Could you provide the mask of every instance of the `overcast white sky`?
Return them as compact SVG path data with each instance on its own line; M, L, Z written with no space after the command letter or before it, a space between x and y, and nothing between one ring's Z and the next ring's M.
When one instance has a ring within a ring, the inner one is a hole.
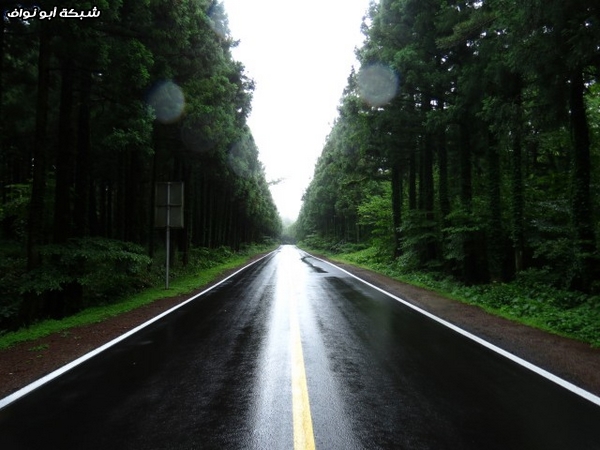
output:
M369 5L369 0L223 0L232 37L241 42L233 52L234 58L245 65L247 74L256 81L251 117L248 122L258 147L268 180L286 178L278 185L270 188L282 218L296 220L301 204L301 196L308 185L317 159L337 114L337 107L352 66L359 69L354 54L355 47L360 47L364 38L360 31L360 25Z

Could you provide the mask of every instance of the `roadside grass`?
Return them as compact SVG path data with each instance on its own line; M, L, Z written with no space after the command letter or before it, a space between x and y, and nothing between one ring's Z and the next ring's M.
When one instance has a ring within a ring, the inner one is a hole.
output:
M226 271L244 266L254 256L274 250L278 246L253 246L241 252L227 254L211 266L193 270L193 273L184 273L169 281L169 290L158 284L154 287L149 288L111 304L87 308L76 314L59 320L45 320L24 328L0 336L0 350L7 348L19 343L36 340L54 333L62 333L66 336L70 334L68 330L77 327L97 323L149 304L158 300L188 294L214 281Z
M375 271L401 282L430 290L450 299L481 307L488 313L552 333L584 342L600 349L600 296L592 296L576 292L553 288L543 281L544 275L543 271L535 270L526 271L514 281L507 283L496 283L472 286L466 286L449 277L431 272L413 272L404 270L397 262L387 261L379 256L375 248L369 248L358 251L345 253L334 253L318 249L313 249L302 246L306 251L325 256L331 260Z

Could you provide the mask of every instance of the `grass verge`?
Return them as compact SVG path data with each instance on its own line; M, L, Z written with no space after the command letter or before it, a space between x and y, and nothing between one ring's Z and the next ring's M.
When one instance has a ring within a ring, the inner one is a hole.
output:
M170 281L168 290L158 286L150 288L112 304L88 308L76 314L60 320L45 320L28 327L0 336L0 350L22 342L32 341L56 333L64 332L76 327L97 323L149 304L158 300L188 294L216 280L225 272L229 270L242 267L258 254L269 252L277 247L253 247L251 250L237 254L232 254L224 260L211 267L201 269L195 273L182 275Z

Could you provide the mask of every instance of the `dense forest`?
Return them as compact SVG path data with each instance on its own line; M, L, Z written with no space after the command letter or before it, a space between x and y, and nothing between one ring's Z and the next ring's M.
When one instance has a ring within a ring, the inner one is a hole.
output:
M597 1L517 0L449 1L445 0L381 0L373 3L364 21L365 44L356 51L362 68L350 74L339 108L339 116L328 137L305 196L295 232L308 247L347 252L367 247L376 249L379 259L395 262L402 270L435 273L472 285L506 282L526 273L553 288L594 294L600 292L600 263L598 250L600 227L600 5Z
M56 2L38 1L33 5L3 3L0 37L0 287L0 329L28 323L47 316L59 317L122 292L134 281L139 283L148 265L165 262L164 230L154 229L155 184L159 182L175 181L184 183L183 229L172 230L172 260L186 265L201 249L227 247L233 250L280 235L281 222L270 193L254 140L246 123L250 109L254 82L245 75L243 66L232 58L231 50L237 43L230 37L224 8L218 1L100 0L93 2L77 2L76 11L56 7Z

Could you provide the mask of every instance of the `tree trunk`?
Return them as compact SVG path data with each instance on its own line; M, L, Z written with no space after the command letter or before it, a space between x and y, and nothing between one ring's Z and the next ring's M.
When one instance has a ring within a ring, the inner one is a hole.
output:
M438 190L440 209L442 215L441 220L442 224L442 228L445 228L446 221L446 217L450 214L451 210L449 195L448 172L448 158L445 132L441 132L438 137L438 163L439 175Z
M125 155L126 166L123 172L124 177L122 181L124 188L123 194L124 198L122 204L125 208L122 212L122 216L124 228L123 237L125 241L140 243L141 241L140 205L142 201L140 194L141 176L141 172L140 168L141 164L139 150L135 148L131 148Z
M41 265L41 258L38 246L44 241L44 199L46 187L47 126L49 86L50 37L47 32L47 25L43 22L40 26L39 39L37 92L36 105L36 119L33 155L32 190L29 206L27 228L27 270L31 271ZM30 324L40 315L43 298L33 292L26 294L20 308L19 314L21 323Z
M425 223L423 229L426 235L423 248L422 263L427 263L435 260L437 256L436 251L436 245L433 237L434 233L434 205L435 201L434 188L433 165L433 144L431 135L424 132L422 145L421 170L421 178L420 182L423 184L422 193L423 197L422 202ZM427 114L431 108L429 98L425 97L423 102L422 109L423 114Z
M39 266L41 262L39 251L39 246L44 237L44 200L46 188L47 125L49 84L50 38L46 31L46 26L43 22L40 26L38 64L38 77L36 107L36 122L33 155L32 189L28 217L27 262L27 269L31 270Z
M71 58L61 59L61 81L58 146L56 160L56 177L54 215L54 243L63 243L73 236L73 199L72 192L75 180L76 156L74 142L74 104L75 64ZM61 285L62 291L51 293L46 303L51 317L59 319L80 310L82 306L83 290L78 281L72 281Z
M127 162L124 152L120 152L117 156L118 166L115 170L115 174L109 177L113 179L110 188L110 197L111 215L109 225L112 234L109 237L125 241L126 220L125 216L127 212L125 201L127 189L125 188L127 172L126 168Z
M88 212L92 206L89 201L91 199L90 170L90 154L91 150L90 131L90 101L92 81L92 76L90 71L84 71L81 80L81 90L78 115L77 140L77 161L75 181L74 225L75 225L74 233L78 236L84 236L88 234L90 228L89 223L90 214Z
M466 122L461 122L460 127L459 161L460 165L460 195L461 203L468 212L471 212L472 198L472 176L470 138L470 131Z
M61 60L61 81L58 144L55 167L56 179L54 209L54 243L64 243L72 234L71 205L72 201L71 194L74 178L74 165L75 157L73 145L73 103L74 81L74 64L71 58Z
M214 225L216 216L214 204L214 186L209 182L208 203L208 209L207 220L208 224L207 237L208 248L215 248L214 241Z
M501 178L500 157L497 144L490 134L487 147L488 173L488 210L489 214L487 226L486 240L487 258L489 273L492 281L498 282L503 281L504 253L504 236L502 224L501 192L500 188Z
M573 74L571 78L570 89L571 129L574 144L572 186L572 218L575 231L575 245L576 257L579 262L577 275L573 282L572 287L586 292L590 290L592 281L597 273L595 254L596 249L593 216L593 211L590 193L590 170L591 166L590 153L590 139L584 100L585 88L581 69Z
M459 150L460 172L460 198L462 206L466 215L466 226L472 225L472 185L471 146L470 131L467 123L464 120L460 125L460 139ZM479 280L479 269L477 266L477 252L481 251L481 247L477 242L476 237L472 231L463 232L463 265L462 269L464 282L471 283Z
M191 164L184 164L182 169L183 173L184 194L183 223L184 227L181 231L181 242L180 246L182 253L182 262L184 266L188 265L190 258L190 241L192 226L192 222L193 218L192 213L192 206L191 197L192 193L191 172Z
M522 137L523 133L522 116L522 81L519 75L515 75L514 92L516 107L516 114L514 126L514 136L512 146L512 181L511 185L512 189L512 237L514 252L514 268L516 274L524 269L524 250L525 246L524 221L524 195L523 174L522 167L523 163L522 156Z
M202 177L202 202L201 206L202 216L202 236L201 245L204 247L209 247L209 241L208 232L210 224L208 219L209 211L209 192L207 178L203 172Z
M408 208L412 211L416 210L417 206L416 185L416 158L414 150L410 150L409 155L409 193L408 191L409 199Z
M88 216L89 232L91 236L100 236L100 229L98 208L97 187L95 181L90 178L89 181L88 196L89 194L88 212Z
M400 228L402 223L402 175L399 163L396 162L392 168L392 212L394 232L394 258L397 258L402 253Z
M148 253L150 258L154 258L155 246L155 240L156 235L154 227L155 225L155 211L156 197L155 188L157 180L157 152L155 148L152 160L152 167L150 189L150 199L149 222L149 226ZM156 127L154 127L153 132L153 143L156 144Z
M4 123L2 109L3 111L3 98L4 88L3 84L4 70L4 44L5 24L5 20L0 20L0 155L4 160L5 156L2 148L5 134L4 133ZM3 188L3 197L6 192ZM1 201L4 203L5 199L4 197ZM0 171L0 178L3 175Z
M108 193L107 182L101 181L99 188L99 206L98 210L99 214L99 221L98 235L104 237L108 237L108 228L107 224L108 210Z

